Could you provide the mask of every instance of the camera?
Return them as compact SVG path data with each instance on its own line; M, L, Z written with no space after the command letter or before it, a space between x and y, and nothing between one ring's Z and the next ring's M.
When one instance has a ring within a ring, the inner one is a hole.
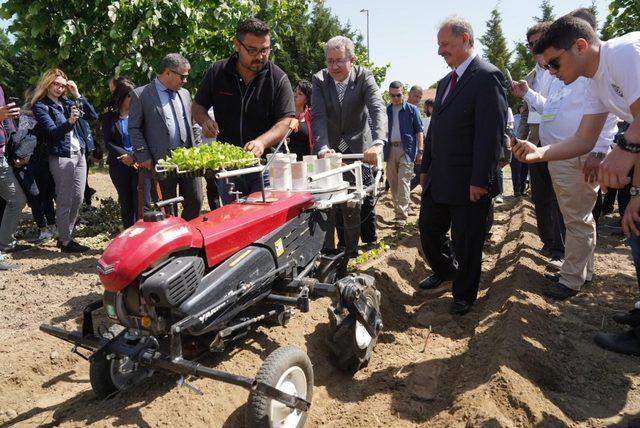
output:
M79 117L82 118L84 115L84 110L83 103L82 101L77 99L77 100L74 101L74 104L77 109L79 113Z

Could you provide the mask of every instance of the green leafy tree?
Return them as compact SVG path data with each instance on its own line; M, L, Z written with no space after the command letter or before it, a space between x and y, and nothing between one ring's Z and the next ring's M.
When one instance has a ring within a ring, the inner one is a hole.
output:
M633 31L638 31L638 24L640 21L640 1L636 0L612 0L609 6L609 14L606 19L602 31L602 36L604 40L620 36Z
M540 6L541 12L541 17L534 16L534 20L538 22L544 22L551 21L555 20L555 16L553 12L553 7L550 2L550 0L543 0Z
M491 11L490 19L486 22L487 28L485 33L480 37L480 41L483 45L483 57L488 61L500 69L504 71L507 67L509 60L509 53L502 28L502 19L497 7Z
M0 86L6 89L11 87L11 78L14 73L14 68L12 64L12 58L11 53L13 49L12 45L5 31L0 29L0 51L6 53L0 57Z
M108 98L107 80L112 76L123 75L129 77L137 84L144 84L151 79L161 58L169 52L179 52L191 61L191 78L187 83L187 88L193 90L210 64L231 54L233 50L232 43L237 21L250 16L261 16L273 29L273 59L291 74L292 81L310 74L323 67L317 60L323 57L321 42L336 34L351 35L358 41L357 53L363 50L362 43L348 27L342 26L337 18L329 13L320 0L37 0L27 2L20 0L7 0L0 8L0 16L6 19L14 18L9 30L15 37L14 52L20 53L23 66L16 69L13 80L32 84L36 82L40 73L50 67L59 67L78 83L80 90L100 107ZM386 68L371 67L383 80ZM30 67L37 63L37 72Z

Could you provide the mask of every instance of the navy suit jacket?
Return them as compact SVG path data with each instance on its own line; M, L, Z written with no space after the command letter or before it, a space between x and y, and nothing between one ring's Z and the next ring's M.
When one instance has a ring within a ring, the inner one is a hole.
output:
M425 150L420 172L426 174L425 190L430 188L434 202L452 205L460 205L472 203L469 197L469 185L478 186L488 190L488 198L498 194L496 180L502 139L505 131L507 116L507 102L503 75L496 67L476 56L459 79L456 86L443 101L443 95L451 80L451 73L444 77L438 84L432 117L425 141Z

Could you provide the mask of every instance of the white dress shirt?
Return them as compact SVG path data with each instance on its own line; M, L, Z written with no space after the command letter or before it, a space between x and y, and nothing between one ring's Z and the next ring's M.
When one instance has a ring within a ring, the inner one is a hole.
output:
M579 126L586 107L584 100L588 84L588 78L580 77L567 86L560 80L553 77L549 85L548 98L530 89L524 96L525 101L533 108L541 113L541 121L539 130L541 145L549 145L559 143L574 135ZM608 152L617 131L617 118L609 113L602 131L592 152Z
M472 53L469 57L458 66L454 69L455 72L457 76L457 82L459 82L462 76L470 64L477 55L476 53ZM442 99L445 100L448 95L451 88L451 80L444 94Z

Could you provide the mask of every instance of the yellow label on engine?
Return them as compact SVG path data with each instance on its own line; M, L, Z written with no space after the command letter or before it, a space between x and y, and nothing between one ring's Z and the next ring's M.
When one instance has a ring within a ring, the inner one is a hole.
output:
M275 241L275 248L277 257L279 257L284 253L284 249L282 239L279 239Z

